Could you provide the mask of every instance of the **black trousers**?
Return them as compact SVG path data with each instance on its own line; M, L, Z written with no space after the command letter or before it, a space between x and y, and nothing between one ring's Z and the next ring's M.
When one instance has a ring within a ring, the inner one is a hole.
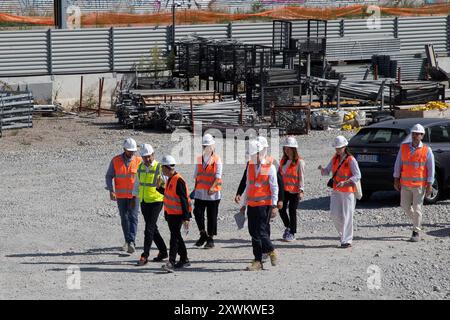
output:
M167 248L165 243L158 230L157 223L158 218L163 206L163 202L147 203L141 201L141 211L144 217L145 222L144 241L144 251L142 255L148 258L150 249L153 241L154 241L158 249L161 254L167 254Z
M284 191L284 196L283 207L280 211L280 216L282 220L285 227L290 229L291 234L295 234L297 230L297 209L299 202L298 193L291 193L287 191ZM288 216L287 210L289 210L289 214Z
M269 226L271 206L261 206L255 207L247 206L248 226L249 232L252 238L253 253L256 261L262 261L262 254L270 252L274 250L274 248L270 240L269 230L268 226Z
M195 220L200 231L205 231L205 208L207 213L207 234L210 236L217 235L217 231L218 209L220 200L205 200L195 199L194 208L194 212Z
M188 259L187 254L187 250L183 239L181 234L181 230L183 223L183 219L181 215L166 215L167 220L170 232L170 238L169 261L174 264L175 264L177 254L179 254L181 262Z

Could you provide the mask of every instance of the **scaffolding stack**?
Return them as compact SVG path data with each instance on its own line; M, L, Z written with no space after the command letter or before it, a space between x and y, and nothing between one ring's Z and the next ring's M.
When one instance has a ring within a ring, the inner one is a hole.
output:
M31 128L33 125L32 119L33 113L33 97L31 92L0 92L0 137L3 130L14 129L27 128Z

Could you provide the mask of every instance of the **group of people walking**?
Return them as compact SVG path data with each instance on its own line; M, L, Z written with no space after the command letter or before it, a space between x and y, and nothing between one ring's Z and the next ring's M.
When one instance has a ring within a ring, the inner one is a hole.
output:
M197 156L194 171L194 190L190 194L186 181L176 170L176 160L170 155L164 155L159 163L150 144L142 144L138 157L136 141L128 137L123 144L124 152L112 159L106 175L106 184L111 200L117 201L125 242L122 249L131 254L137 249L135 244L139 205L145 221L144 248L137 265L142 266L149 262L149 255L153 240L159 252L152 260L158 262L169 259L162 267L167 273L190 265L182 233L188 233L193 212L199 232L199 238L194 245L208 249L214 248L214 238L217 234L217 225L222 186L222 162L215 150L215 139L209 134L204 134L202 141L202 154ZM270 221L279 213L285 227L282 237L284 241L294 241L297 230L297 206L304 197L305 175L305 162L299 153L296 138L288 136L283 143L283 154L279 164L268 152L268 141L262 136L249 142L248 161L235 197L235 202L241 205L241 211L247 215L249 232L252 242L254 260L246 269L250 271L261 270L267 258L274 267L278 262L278 254L271 241ZM401 203L414 225L411 241L418 242L421 225L423 196L430 192L434 177L434 159L430 148L421 143L424 133L423 127L417 124L412 130L412 139L401 146L394 169L395 188L401 191ZM326 167L317 167L323 176L333 175L327 184L331 189L330 214L340 238L339 249L352 247L353 233L353 216L356 205L355 194L361 175L357 160L347 149L348 141L344 136L337 136L332 143L335 153ZM157 227L157 220L162 210L170 231L170 244L168 249Z

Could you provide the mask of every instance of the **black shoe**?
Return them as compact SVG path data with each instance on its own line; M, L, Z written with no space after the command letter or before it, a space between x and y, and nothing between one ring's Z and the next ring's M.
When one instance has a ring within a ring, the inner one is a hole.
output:
M207 241L204 247L206 249L214 248L214 242L213 238L209 237L207 240Z
M348 248L353 246L349 243L344 243L340 245L340 249L341 248L343 249Z
M195 244L195 246L199 247L203 246L208 239L207 234L206 236L206 232L201 232L200 238L198 240Z
M168 254L167 253L163 254L160 253L151 261L156 262L160 262L167 258L168 256Z
M420 241L420 237L419 232L413 231L411 238L408 240L411 242L418 242Z
M180 268L187 267L191 265L188 259L184 259L186 260L180 260L179 262L175 263L174 267L176 268Z

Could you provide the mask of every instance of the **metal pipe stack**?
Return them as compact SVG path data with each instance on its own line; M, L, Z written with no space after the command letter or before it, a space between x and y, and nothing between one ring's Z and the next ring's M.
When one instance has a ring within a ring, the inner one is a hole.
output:
M0 92L0 132L3 130L12 129L27 128L32 127L33 103L33 97L31 92Z

